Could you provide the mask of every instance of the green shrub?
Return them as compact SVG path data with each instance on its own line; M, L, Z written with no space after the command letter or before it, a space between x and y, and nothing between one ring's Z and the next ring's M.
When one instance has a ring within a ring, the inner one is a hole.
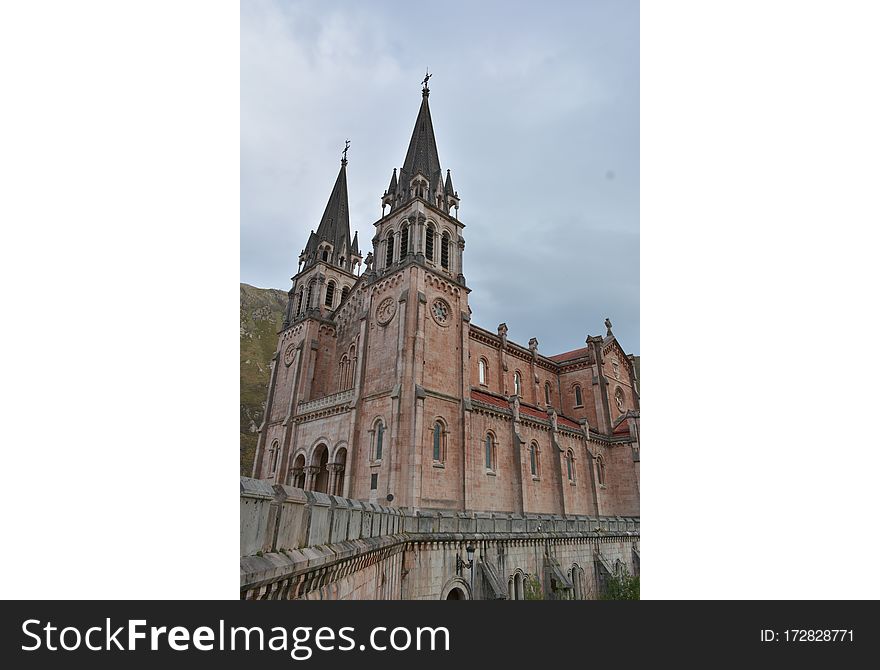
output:
M600 599L603 600L640 600L639 585L639 576L631 576L627 570L623 569L608 579L605 590Z

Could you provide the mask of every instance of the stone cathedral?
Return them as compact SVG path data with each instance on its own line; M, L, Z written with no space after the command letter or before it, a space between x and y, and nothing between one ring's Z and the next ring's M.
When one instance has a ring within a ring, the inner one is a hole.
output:
M639 515L639 395L633 359L615 338L606 319L607 335L586 337L585 346L557 355L543 355L533 337L526 346L509 340L505 323L492 332L473 324L468 302L464 225L458 218L460 199L449 170L441 169L429 106L427 82L403 165L394 171L381 199L383 215L375 224L372 251L362 258L356 234L351 238L345 157L321 220L301 252L271 374L264 422L260 431L253 476L300 488L407 508L607 515Z

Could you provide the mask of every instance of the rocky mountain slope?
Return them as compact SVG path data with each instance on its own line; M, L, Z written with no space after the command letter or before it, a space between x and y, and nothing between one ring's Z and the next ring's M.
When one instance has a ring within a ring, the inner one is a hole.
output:
M263 419L267 389L270 377L270 362L277 343L277 334L280 329L287 303L287 293L283 290L258 288L242 283L240 287L240 459L241 475L251 476L257 439L257 431Z

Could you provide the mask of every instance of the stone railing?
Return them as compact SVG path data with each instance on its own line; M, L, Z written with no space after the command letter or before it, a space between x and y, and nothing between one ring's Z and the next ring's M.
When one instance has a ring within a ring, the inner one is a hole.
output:
M639 517L600 517L529 514L523 515L498 512L459 512L443 510L403 510L281 485L273 485L266 481L241 477L240 548L242 557L273 552L298 550L302 548L402 534L406 534L410 540L424 539L429 542L443 535L483 535L512 534L558 536L583 535L638 535L640 530Z
M333 394L311 401L304 401L297 404L297 414L303 414L326 408L331 407L349 402L354 396L354 388Z
M271 483L267 481L241 477L240 508L240 582L242 593L267 592L282 582L289 583L293 575L318 574L351 559L401 550L406 543L460 541L589 538L615 538L639 540L640 522L638 517L604 517L515 514L495 512L460 512L445 510L404 510Z

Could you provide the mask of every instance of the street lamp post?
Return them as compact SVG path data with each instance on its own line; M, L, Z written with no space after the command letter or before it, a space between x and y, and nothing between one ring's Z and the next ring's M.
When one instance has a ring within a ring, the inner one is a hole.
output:
M463 567L470 568L470 585L472 597L474 590L474 557L475 549L472 544L468 543L466 550L468 561L464 561L458 553L456 556L456 571L457 575L461 576Z

